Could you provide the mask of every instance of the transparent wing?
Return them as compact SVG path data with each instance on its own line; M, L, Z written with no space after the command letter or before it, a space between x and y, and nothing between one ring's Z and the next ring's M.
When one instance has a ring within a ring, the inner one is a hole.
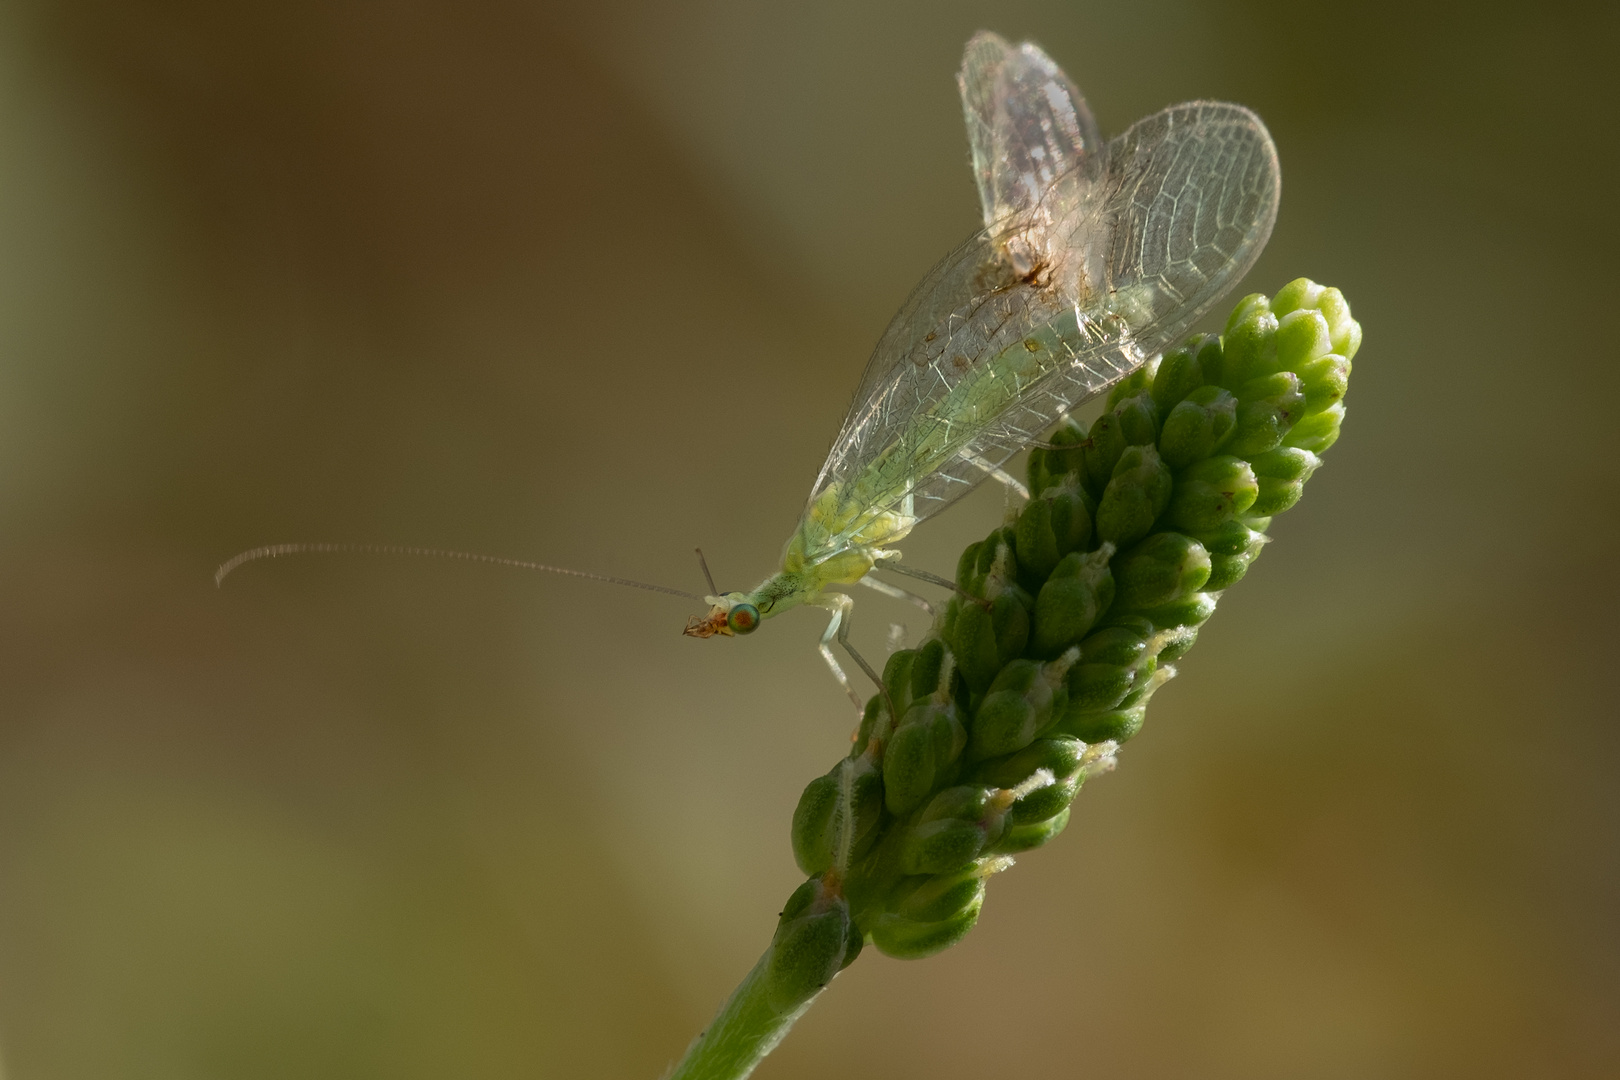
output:
M1102 138L1080 92L1054 62L1035 45L1027 43L1014 47L994 33L980 32L968 42L958 76L974 169L986 226L992 229L999 220L1037 205L1057 178L1073 171L1102 146Z
M1106 147L1096 181L1066 173L1037 204L971 237L930 271L892 322L875 349L848 415L810 496L821 522L812 547L824 553L870 538L878 516L897 511L903 528L945 508L1062 416L1176 341L1250 269L1272 229L1281 185L1275 149L1260 119L1237 105L1189 102L1146 118ZM1035 247L1035 271L1021 274L1007 256L1008 236L1022 237Z

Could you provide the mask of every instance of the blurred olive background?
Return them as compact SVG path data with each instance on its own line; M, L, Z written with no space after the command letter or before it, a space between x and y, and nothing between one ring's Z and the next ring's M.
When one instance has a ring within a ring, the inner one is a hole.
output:
M669 597L464 564L336 557L253 564L216 592L211 570L237 549L282 540L402 542L492 552L701 589L692 549L701 543L724 588L746 587L772 569L873 342L917 278L977 221L953 76L963 41L980 26L1039 41L1076 77L1108 133L1179 99L1221 97L1255 107L1277 138L1286 184L1274 239L1241 293L1306 275L1344 288L1365 328L1345 434L1253 573L1228 596L1115 773L1085 791L1067 834L994 882L980 927L959 948L920 964L863 955L761 1070L761 1077L1598 1077L1620 1075L1620 736L1617 731L1616 235L1614 5L968 2L640 3L9 0L0 11L0 1057L9 1078L647 1077L676 1056L768 941L780 903L798 882L785 832L799 789L843 752L853 717L812 650L821 620L795 613L750 640L696 642L677 633L693 606ZM940 569L1000 519L1001 494L987 491L919 531L907 558ZM887 624L916 611L863 597L857 637L880 654Z

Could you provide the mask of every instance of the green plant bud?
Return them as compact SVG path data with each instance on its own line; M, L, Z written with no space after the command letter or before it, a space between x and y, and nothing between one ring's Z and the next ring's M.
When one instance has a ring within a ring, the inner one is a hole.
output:
M1023 652L1028 641L1033 600L1016 582L1017 562L1014 552L1015 536L1012 528L1002 528L976 546L971 559L966 552L959 564L959 585L971 595L986 598L989 604L978 604L969 600L953 601L954 614L947 612L950 645L959 673L972 691L982 692L1005 663Z
M973 594L972 586L982 580L982 574L977 570L979 554L984 542L969 543L959 558L955 578L957 588L966 593Z
M1066 715L1056 729L1060 732L1081 739L1089 744L1111 740L1118 743L1126 742L1139 731L1145 718L1145 705L1138 705L1096 712L1076 713ZM997 852L1005 850L998 846Z
M1137 684L1119 707L1121 711L1134 709L1145 705L1155 690L1175 674L1175 668L1162 666L1155 660L1151 670L1146 670L1144 678L1140 679Z
M1280 319L1290 313L1302 308L1317 308L1325 288L1305 278L1299 278L1290 282L1277 292L1270 301L1270 309Z
M767 999L772 1009L779 1014L791 1012L810 1000L846 965L853 947L857 949L847 902L817 879L812 877L791 896L780 918L770 951L769 965L765 974Z
M901 838L898 850L899 868L906 874L948 873L966 867L985 850L988 832L979 821L957 819L932 821L908 828ZM998 827L994 830L996 839L1002 834L1004 818L998 815L993 818Z
M1323 290L1315 306L1322 312L1329 325L1332 347L1332 351L1351 361L1354 357L1361 343L1362 333L1360 324L1352 318L1349 306L1338 289L1328 288Z
M895 697L897 707L901 706L900 695L909 694L912 668L919 652L915 649L900 649L889 655L883 671L883 682L890 694Z
M1150 388L1153 383L1159 362L1155 357L1135 370L1112 386L1106 400L1105 411L1115 411L1122 402Z
M1078 792L1083 780L1082 774L1077 770L1068 777L1052 777L1050 781L1033 786L1019 796L1006 813L1004 829L1021 827L1049 820L1067 810ZM993 845L987 845L986 850L991 850Z
M888 711L883 693L873 695L867 700L856 735L852 741L850 756L857 756L864 752L873 736L880 730L880 725L889 726Z
M1250 544L1236 553L1211 554L1211 574L1204 586L1205 590L1212 593L1226 589L1242 578L1251 564L1259 555L1267 540L1266 536L1251 531L1250 535L1254 538Z
M1114 550L1111 544L1107 543L1091 554L1072 552L1059 561L1037 595L1034 608L1032 652L1039 657L1054 658L1082 640L1113 602L1115 585L1109 562Z
M1000 799L1010 801L1004 812L1005 828L1014 828L1048 820L1066 810L1078 791L1085 776L1085 768L1092 755L1090 748L1078 739L1062 735L1040 739L1016 754L998 759L990 771L1000 785Z
M1049 819L1024 825L1010 825L1005 829L1001 838L992 850L997 854L1010 855L1021 853L1041 846L1063 831L1069 820L1071 811L1068 807Z
M1264 478L1259 481L1259 495L1253 508L1255 512L1267 515L1274 515L1285 511L1297 503L1302 495L1304 485L1302 481L1283 481L1272 478Z
M952 647L962 679L974 693L984 692L1005 664L1022 653L1029 640L1031 619L1029 609L1020 595L1008 590L992 600L988 609L972 602L962 602L955 620Z
M832 866L835 851L840 794L840 787L835 775L843 762L831 772L810 782L803 791L794 812L791 825L791 841L796 862L807 875L819 874Z
M1302 309L1313 309L1321 314L1328 329L1331 351L1347 359L1353 359L1361 339L1361 328L1351 316L1349 307L1338 289L1324 287L1301 277L1283 287L1271 301L1272 311L1280 318Z
M1116 601L1121 611L1157 608L1184 600L1203 587L1210 574L1211 562L1207 551L1195 540L1180 533L1166 531L1153 534L1119 558Z
M1238 393L1239 402L1236 423L1228 441L1223 448L1228 454L1249 458L1276 448L1305 413L1305 401L1298 376L1291 372L1278 372L1265 378L1250 381Z
M1082 480L1088 491L1095 497L1100 498L1112 477L1115 468L1128 444L1121 429L1119 418L1111 410L1099 417L1091 427L1082 460Z
M962 598L958 595L953 595L932 630L944 641L948 643L955 643L957 635L956 624L959 618L961 609L964 605Z
M1330 330L1326 319L1318 310L1302 309L1280 316L1276 333L1277 360L1282 369L1298 372L1304 364L1332 353L1332 344Z
M846 813L853 812L849 825L851 848L848 856L856 859L871 845L884 803L884 794L880 774L865 756L841 760L830 772L811 782L805 789L793 814L791 829L792 848L800 869L810 876L819 875L834 866L846 823ZM846 783L849 791L847 806L844 793Z
M1156 371L1151 390L1159 415L1167 419L1172 409L1201 386L1218 380L1220 365L1220 339L1213 335L1195 335L1180 347L1165 354ZM1206 370L1206 365L1215 371L1213 379Z
M1305 395L1305 411L1307 415L1323 410L1341 400L1346 392L1351 368L1350 361L1333 353L1309 361L1295 370L1301 379L1301 388Z
M1258 549L1252 554L1224 555L1211 556L1211 576L1206 585L1206 590L1213 593L1224 590L1242 578L1258 554Z
M1038 772L1043 769L1059 778L1075 775L1084 762L1085 744L1076 739L1061 736L1038 739L1027 747L1012 754L987 760L974 767L972 775L975 780L991 787L1005 789L1014 789L1028 782Z
M1055 449L1036 447L1029 452L1028 476L1031 493L1037 496L1049 488L1066 483L1071 475L1078 481L1083 462L1084 444L1087 436L1085 428L1072 418L1067 418L1047 440Z
M1236 508L1235 514L1244 514L1252 503L1257 475L1250 461L1232 454L1222 454L1201 461L1181 471L1176 480L1178 487L1185 483L1203 483L1228 495Z
M1198 627L1185 626L1177 629L1162 647L1156 658L1156 663L1170 664L1184 655L1195 644L1198 634Z
M1342 293L1334 288L1325 288L1301 277L1281 288L1272 304L1272 310L1280 316L1309 310L1319 314L1327 328L1328 346L1326 350L1352 360L1361 346L1361 325L1352 318Z
M1055 691L1062 686L1068 669L1079 655L1076 649L1073 654L1044 665L1030 660L1015 660L1007 664L996 677L973 715L969 739L971 758L982 759L1012 753L1029 745L1040 731L1050 723L1055 708L1063 703L1056 699Z
M1278 292L1272 303L1272 309L1280 317L1304 309L1312 309L1321 314L1326 327L1331 351L1349 360L1353 358L1361 340L1361 328L1351 316L1350 309L1339 290L1321 286L1302 277L1291 282Z
M1240 403L1240 410L1243 403L1274 399L1290 402L1290 394L1298 392L1299 388L1298 376L1293 371L1278 371L1271 374L1250 380L1239 387L1235 391Z
M970 821L977 822L997 812L998 789L982 784L965 784L944 789L936 794L917 815L913 823L918 825L941 821ZM919 871L933 873L942 871Z
M889 699L880 693L868 700L860 727L851 749L851 755L859 755L887 715L887 706L891 704L898 715L903 715L916 697L911 691L911 673L918 654L916 649L900 649L891 654L885 664L882 680ZM893 727L893 721L888 721L888 726Z
M942 640L934 637L914 651L915 657L909 668L905 695L908 709L911 702L937 695L949 697L949 683L953 673L953 662L950 652Z
M1302 481L1308 479L1321 464L1321 458L1307 450L1290 447L1280 447L1250 459L1250 465L1256 478L1269 478L1287 481Z
M997 789L973 785L949 788L937 794L899 838L897 859L904 874L933 874L950 873L967 868L986 847L998 840L1004 828L1006 797Z
M1228 317L1222 334L1231 334L1244 322L1256 316L1262 316L1268 313L1276 314L1271 302L1263 293L1251 293L1239 300Z
M1216 606L1216 599L1207 592L1198 592L1182 600L1158 607L1144 610L1140 613L1152 620L1156 628L1163 630L1185 627L1198 627L1212 615Z
M1262 530L1255 529L1252 524L1252 515L1245 515L1240 518L1226 521L1214 530L1196 532L1192 534L1213 556L1234 554L1248 549Z
M957 572L957 585L968 595L988 599L992 594L996 584L1016 580L1018 570L1014 551L1017 537L1011 528L998 528L982 541L968 547L959 560Z
M1110 625L1095 632L1086 638L1081 646L1081 663L1086 664L1096 663L1129 666L1138 664L1148 653L1149 640L1157 633L1150 620L1137 615L1120 615L1110 620Z
M1251 515L1271 516L1284 511L1293 506L1301 496L1304 483L1320 464L1322 459L1310 451L1291 447L1280 447L1254 459L1251 463L1258 478L1258 496L1247 512Z
M1065 718L1087 712L1107 711L1116 707L1130 691L1137 676L1137 666L1111 663L1080 663L1071 668L1067 682L1068 703L1064 714Z
M1340 402L1305 417L1293 426L1284 442L1286 446L1308 450L1316 454L1321 454L1337 440L1345 411L1344 404Z
M885 803L891 814L905 814L923 804L934 790L951 782L958 771L958 761L968 739L956 702L949 700L929 699L912 705L896 728L884 750L882 770Z
M903 917L923 922L935 922L954 917L973 906L982 896L986 872L980 865L949 874L921 878L913 877L901 879L889 894L885 906L887 910Z
M1207 457L1216 451L1230 435L1236 423L1238 404L1237 398L1221 386L1207 385L1195 390L1171 409L1165 420L1158 447L1164 459L1172 468L1183 468Z
M1144 708L1153 694L1162 686L1176 676L1176 668L1167 664L1159 664L1149 677L1140 680L1136 688L1121 705L1121 710L1127 710Z
M1279 367L1276 336L1278 321L1263 296L1258 295L1244 299L1228 322L1222 341L1223 369L1222 384L1235 390L1252 380L1275 373Z
M891 894L885 909L869 920L865 928L873 944L886 954L897 959L916 959L932 955L956 943L973 927L982 906L985 887L982 871L972 869L954 874L904 878Z
M1154 521L1165 511L1170 498L1173 484L1171 472L1161 459L1156 448L1149 445L1128 447L1120 456L1113 475L1100 499L1095 521L1095 532L1099 538L1120 548L1130 545L1151 531Z
M1149 390L1144 389L1123 400L1114 411L1119 423L1120 431L1127 445L1150 445L1155 443L1159 436L1159 413Z
M868 933L871 942L886 955L901 960L920 959L937 954L962 940L976 923L983 900L983 889L981 884L976 903L951 918L934 922L921 922L885 912L875 918Z
M1163 526L1196 535L1213 534L1226 523L1246 513L1259 495L1258 482L1248 462L1230 454L1203 460L1185 470L1177 477L1174 490L1163 520Z
M962 549L962 558L956 560L956 586L971 596L981 596L985 587L985 581L996 558L996 543L1001 539L1001 529L997 529L990 536Z
M1086 547L1092 532L1091 514L1080 489L1064 485L1051 487L1028 503L1015 524L1015 552L1026 587L1039 588L1039 581L1050 575L1062 557Z

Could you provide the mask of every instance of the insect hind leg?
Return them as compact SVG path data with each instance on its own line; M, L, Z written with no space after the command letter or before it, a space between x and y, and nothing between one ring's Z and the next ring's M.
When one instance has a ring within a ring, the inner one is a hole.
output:
M979 454L964 450L960 455L961 459L1002 484L1009 494L1025 500L1029 500L1030 494L1029 490L1024 484L1001 468Z
M869 574L858 582L888 597L907 601L916 605L932 618L936 613L933 604L922 596L886 582L880 581Z

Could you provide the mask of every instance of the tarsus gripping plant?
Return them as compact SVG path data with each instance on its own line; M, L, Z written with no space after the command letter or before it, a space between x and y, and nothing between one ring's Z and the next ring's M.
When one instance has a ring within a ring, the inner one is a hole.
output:
M835 975L869 943L894 958L922 958L958 942L977 921L989 877L1063 831L1083 781L1113 767L1119 746L1139 732L1151 694L1170 679L1225 589L1241 579L1264 547L1271 518L1291 507L1341 429L1348 376L1362 334L1339 291L1298 278L1270 300L1256 293L1238 303L1221 336L1199 335L1117 384L1090 430L1070 419L1028 461L1030 500L1008 523L965 550L956 569L959 590L922 646L892 653L849 754L805 789L791 823L794 856L809 879L787 900L770 948L671 1074L672 1079L745 1077Z

